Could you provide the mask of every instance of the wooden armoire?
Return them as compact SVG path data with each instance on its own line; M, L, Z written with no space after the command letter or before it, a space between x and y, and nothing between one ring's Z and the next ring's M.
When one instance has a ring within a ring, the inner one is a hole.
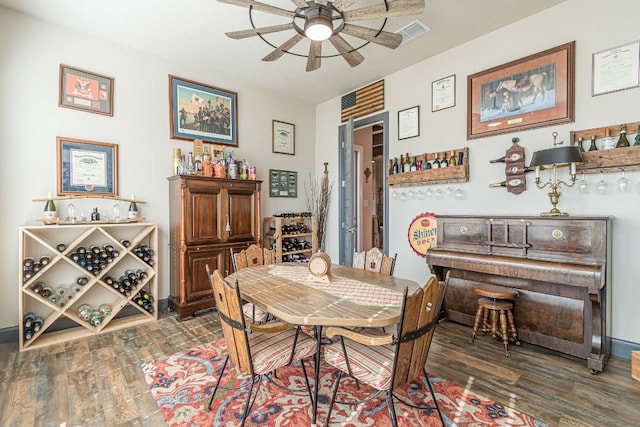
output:
M171 278L169 302L170 307L176 311L179 319L187 318L200 311L214 307L215 303L205 268L206 263L212 270L219 269L223 275L231 272L230 248L241 250L252 244L261 245L260 181L250 180L222 179L197 176L174 176L168 178L170 198L170 260Z

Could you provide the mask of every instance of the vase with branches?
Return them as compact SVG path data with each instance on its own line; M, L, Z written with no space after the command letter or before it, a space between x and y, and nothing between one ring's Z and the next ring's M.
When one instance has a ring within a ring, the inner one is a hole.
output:
M305 183L305 194L307 209L310 212L316 217L317 227L316 231L319 250L324 252L326 224L329 208L330 199L333 186L333 181L329 183L328 170L328 163L325 161L323 175L320 179L315 179L310 175L309 183Z

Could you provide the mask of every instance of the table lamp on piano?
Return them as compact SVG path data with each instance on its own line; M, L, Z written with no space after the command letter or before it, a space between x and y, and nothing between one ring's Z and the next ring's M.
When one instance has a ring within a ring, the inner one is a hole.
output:
M558 191L561 185L571 188L575 184L576 178L576 164L583 162L582 154L577 146L560 146L564 141L557 142L558 133L553 131L552 135L554 139L553 148L541 150L534 153L530 163L530 167L534 167L536 176L535 181L537 187L541 189L549 186L551 190L548 194L553 207L550 211L541 213L541 216L567 216L568 214L560 211L557 207L561 193ZM558 179L558 168L569 166L570 172L570 182L563 181ZM540 179L540 169L552 169L552 175L548 182L541 184Z

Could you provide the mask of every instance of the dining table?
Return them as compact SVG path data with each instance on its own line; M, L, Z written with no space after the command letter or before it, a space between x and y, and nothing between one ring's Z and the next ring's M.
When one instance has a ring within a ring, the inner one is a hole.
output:
M329 273L323 278L311 275L306 263L284 263L243 268L227 276L225 280L237 280L241 296L245 300L264 309L280 320L296 325L305 325L313 328L317 343L314 361L314 378L312 410L312 425L316 426L322 335L322 328L329 326L354 327L384 327L397 324L400 319L403 294L406 288L411 296L421 285L410 280L355 268L332 264Z

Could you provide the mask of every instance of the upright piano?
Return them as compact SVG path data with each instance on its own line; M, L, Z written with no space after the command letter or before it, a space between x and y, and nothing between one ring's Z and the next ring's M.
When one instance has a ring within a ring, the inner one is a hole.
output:
M432 273L442 280L450 270L449 284L445 300L445 316L451 320L472 326L478 302L472 288L479 286L516 289L520 295L514 301L514 317L520 340L585 359L592 374L602 371L610 354L610 344L608 336L607 295L611 287L611 269L608 263L611 251L611 217L452 216L443 215L437 217L437 245L427 251L426 260Z

